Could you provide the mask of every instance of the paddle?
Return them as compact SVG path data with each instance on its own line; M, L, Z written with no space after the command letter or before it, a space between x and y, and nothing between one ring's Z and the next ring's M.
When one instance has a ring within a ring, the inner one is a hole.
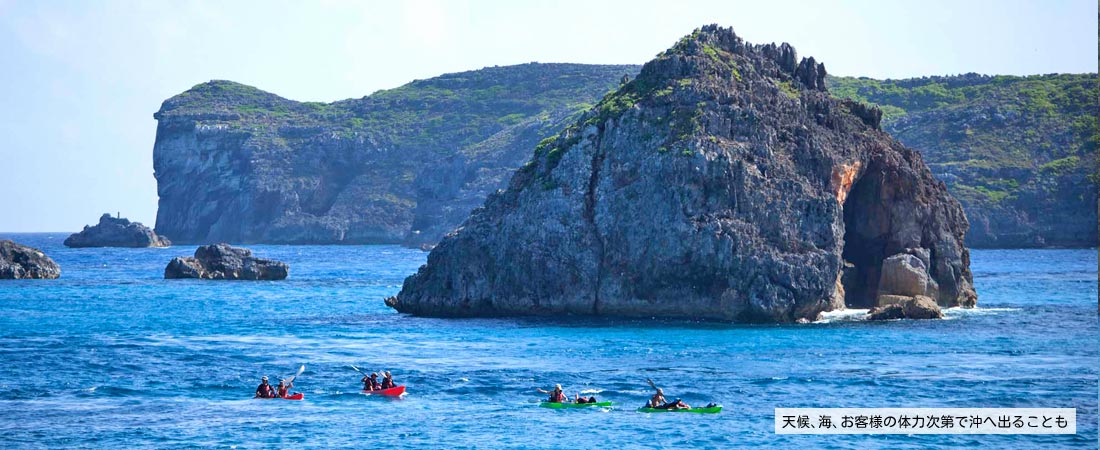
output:
M361 374L365 376L368 376L368 374L362 371L354 365L349 365L352 369ZM382 370L384 371L379 371L383 373L386 371Z
M304 371L306 366L302 365L299 369L295 375L289 377L285 380L287 385L293 384L292 383L296 377L301 375Z
M648 383L652 388L656 390L660 390L650 378L646 378Z
M349 365L351 368L357 372L365 377L366 377L370 376L366 373L362 371L357 367L354 365Z

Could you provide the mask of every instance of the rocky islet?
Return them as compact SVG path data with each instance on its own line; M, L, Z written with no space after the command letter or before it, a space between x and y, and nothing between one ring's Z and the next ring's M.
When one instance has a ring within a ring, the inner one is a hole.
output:
M55 279L60 277L61 273L60 266L44 253L38 249L19 244L9 240L0 240L0 279Z
M787 322L813 318L823 311L848 307L869 308L877 305L885 261L897 255L920 255L926 276L922 294L942 306L974 306L976 299L963 238L968 225L960 205L933 176L917 151L904 147L880 129L881 111L859 103L831 97L826 91L824 66L811 58L798 59L791 45L749 45L729 29L707 26L693 33L643 67L639 76L611 94L556 137L539 144L532 159L514 175L506 191L492 196L432 251L427 262L387 303L398 311L427 316L467 316L576 314L690 318L762 322Z
M138 222L132 222L125 218L113 217L108 213L104 213L100 218L97 224L93 226L85 226L83 230L68 237L64 242L65 246L75 248L100 247L122 247L133 248L156 247L171 247L171 241L164 237L158 235L151 229Z
M282 262L254 257L249 249L234 247L224 243L211 245L199 246L192 257L177 257L172 259L164 270L164 279L248 280L282 280L288 276L289 266Z

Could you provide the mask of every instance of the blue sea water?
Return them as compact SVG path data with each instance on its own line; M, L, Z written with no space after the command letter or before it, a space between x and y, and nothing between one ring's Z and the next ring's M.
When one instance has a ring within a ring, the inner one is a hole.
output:
M61 234L0 235L44 250L62 266L62 279L0 281L0 445L4 448L96 447L101 448L300 448L321 447L534 448L735 447L806 448L1092 448L1097 445L1098 347L1096 250L973 250L971 259L981 308L949 311L949 320L874 323L840 320L804 325L751 325L607 319L424 319L396 314L381 302L427 259L423 252L392 246L250 246L258 256L283 260L292 266L288 280L275 282L221 282L162 279L168 259L193 253L191 246L162 249L66 249ZM773 433L773 409L780 407L1077 407L1077 435L778 436ZM719 415L635 413L648 394L647 376L690 404L721 403L727 408ZM610 410L551 410L539 408L536 387L548 388L556 383L618 403ZM301 402L249 399L261 375L290 375L303 363L308 369L294 384L307 397ZM410 394L399 400L362 396L352 365L371 370L391 370Z

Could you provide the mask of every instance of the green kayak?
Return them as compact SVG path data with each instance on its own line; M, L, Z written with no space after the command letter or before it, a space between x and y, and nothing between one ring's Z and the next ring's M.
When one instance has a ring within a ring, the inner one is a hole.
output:
M545 402L546 401L540 403L540 407L555 409L581 408L594 407L608 407L612 406L612 402L608 401L604 402L590 403L584 403L580 404L576 403L565 403Z
M713 414L721 412L723 406L706 407L696 407L688 409L668 409L646 408L644 407L637 410L638 412L649 413L690 413Z

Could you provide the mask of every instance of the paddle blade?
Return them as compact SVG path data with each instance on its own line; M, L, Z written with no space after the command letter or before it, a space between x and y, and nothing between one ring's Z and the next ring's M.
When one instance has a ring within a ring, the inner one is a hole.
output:
M296 373L296 374L288 378L287 381L288 384L293 382L294 380L295 379L303 373L305 369L305 365L302 365Z

